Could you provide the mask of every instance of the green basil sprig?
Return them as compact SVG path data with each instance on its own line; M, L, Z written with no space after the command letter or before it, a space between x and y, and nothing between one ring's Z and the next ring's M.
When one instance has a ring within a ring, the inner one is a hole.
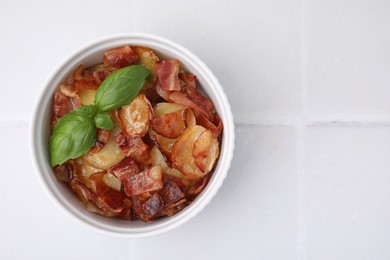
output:
M137 65L133 65L117 70L105 79L99 87L95 97L95 105L82 106L68 113L59 120L51 136L49 143L49 147L51 159L51 165L54 166L66 162L67 160L76 158L84 154L89 151L96 141L96 136L97 128L112 130L114 125L107 111L116 109L131 102L136 96L142 87L149 72L144 67Z
M70 112L61 118L58 122L50 139L50 143L51 165L54 166L58 164L61 164L70 159L76 158L89 151L90 148L94 145L96 138L96 127L93 121L94 116L97 112L97 107L93 105L91 106L83 106Z
M96 93L95 100L96 105L100 108L101 111L107 111L114 110L118 108L127 104L134 99L143 85L147 76L149 75L149 71L142 66L138 65L135 65L127 67L118 70L103 81Z
M106 112L99 112L94 118L96 126L99 128L109 130L113 130L114 128L114 124L111 119L108 113Z

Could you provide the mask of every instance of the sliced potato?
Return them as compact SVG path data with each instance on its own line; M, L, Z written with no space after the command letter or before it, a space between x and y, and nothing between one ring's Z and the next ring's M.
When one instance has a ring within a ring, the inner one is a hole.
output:
M110 138L108 142L104 145L103 149L91 155L87 154L84 155L80 157L81 159L85 164L97 169L104 170L108 170L109 168L123 160L126 156L125 155L116 143Z
M179 110L183 110L183 109L187 108L186 119L186 126L191 126L196 124L196 119L194 114L191 108L179 104L173 103L162 102L157 104L154 107L154 111L155 117L175 112Z
M191 126L185 130L183 134L178 138L172 148L172 159L173 167L180 171L189 178L197 178L201 177L205 175L197 166L194 159L193 154L193 150L195 142L197 141L199 137L206 130L203 126L194 125L196 126Z
M217 158L219 154L219 148L217 139L213 137L213 133L209 130L205 130L199 137L194 144L193 152L192 153L195 160L195 163L202 172L206 174L211 171Z
M186 107L182 105L173 103L162 102L160 103L159 103L154 106L154 110L155 116L159 116L174 112L178 111L179 110L185 109Z
M191 108L188 108L186 120L187 127L191 126L196 125L196 118Z
M91 198L92 197L92 193L90 189L81 181L77 178L73 178L70 183L70 187L77 196L83 203L87 203Z
M212 137L211 131L207 130L206 129L199 137L195 142L194 145L193 149L192 154L195 160L195 163L199 169L203 172L205 172L208 154L209 149L210 149Z
M88 163L85 159L85 155L81 157L74 160L76 169L76 175L78 178L86 183L88 182L88 178L93 174L101 171L102 169L97 168L90 165Z
M104 173L103 179L102 177L104 183L111 188L115 190L120 191L121 189L121 183L114 175L110 173L106 173L105 175Z
M96 90L88 89L82 89L78 91L78 94L82 105L93 105L95 100Z
M178 170L173 168L168 167L168 166L162 154L158 148L156 147L158 146L154 146L151 151L150 154L152 158L152 164L153 166L160 165L164 173L178 178L184 179L188 178L185 175Z
M118 110L113 110L109 112L109 114L115 126L115 129L112 131L116 131L116 133L115 135L121 132L122 126L121 120L119 116L119 110L117 109Z
M122 107L119 111L119 117L121 120L123 130L130 136L138 136L142 137L148 132L150 120L152 119L153 115L153 110L150 103L144 94L140 94L128 105Z
M151 127L152 125L153 130L159 134L168 138L177 138L184 131L186 127L186 122L185 124L187 113L187 109L182 109L174 112L161 115L154 117L151 122Z
M139 58L137 62L137 64L141 65L147 69L150 73L149 78L148 76L147 81L150 81L150 83L155 83L157 80L157 69L156 62L160 60L159 59L155 53L150 49L146 47L142 46L132 46L132 49L138 54Z
M171 151L173 146L176 141L176 139L174 139L168 138L158 134L152 129L150 129L149 132L149 134L152 140L153 140L157 143L159 147L164 153L164 154L170 158L171 156Z

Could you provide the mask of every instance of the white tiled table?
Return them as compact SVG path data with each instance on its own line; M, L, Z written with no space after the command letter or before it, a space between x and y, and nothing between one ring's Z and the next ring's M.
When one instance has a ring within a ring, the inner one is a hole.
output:
M315 0L217 1L52 1L2 0L0 4L0 61L1 83L0 135L2 172L0 176L1 211L0 216L0 259L312 259L390 259L390 2L372 0ZM64 58L89 41L110 34L130 31L153 33L169 38L189 48L208 64L222 83L231 103L236 123L236 148L232 167L223 186L211 203L195 219L168 233L152 238L136 240L115 239L92 232L70 219L51 202L38 182L30 161L28 129L32 107L36 96L50 74Z

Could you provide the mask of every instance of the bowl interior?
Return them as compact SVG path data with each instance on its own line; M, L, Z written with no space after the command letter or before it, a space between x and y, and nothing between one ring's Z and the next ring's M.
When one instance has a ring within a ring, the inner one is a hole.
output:
M33 155L41 181L48 190L54 200L58 204L77 220L100 232L123 237L141 237L159 233L179 225L193 216L203 208L217 191L225 177L231 161L234 143L234 128L232 115L229 104L221 86L208 68L193 54L174 43L156 36L137 34L132 35L122 35L101 40L82 49L68 59L51 77L42 92L35 109L32 128L32 145ZM196 200L183 210L172 217L159 219L149 223L138 221L129 221L106 218L87 211L83 205L67 186L58 182L53 173L49 163L48 142L50 135L50 121L52 96L58 85L79 65L89 66L101 62L104 51L125 44L146 46L155 50L160 57L178 59L183 67L189 72L196 75L203 90L213 102L224 124L224 128L219 161L210 182L202 193L198 196Z

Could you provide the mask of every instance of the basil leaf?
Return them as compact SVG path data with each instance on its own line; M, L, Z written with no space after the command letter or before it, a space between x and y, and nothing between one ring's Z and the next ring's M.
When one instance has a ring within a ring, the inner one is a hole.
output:
M98 110L97 106L83 106L68 113L59 120L50 139L49 145L51 158L51 165L54 166L66 162L67 160L76 158L89 151L90 148L95 144L96 136L96 127L94 121L94 117Z
M101 111L108 111L116 109L120 107L129 104L133 100L140 90L145 82L145 78L149 75L149 71L143 67L139 65L133 65L126 67L122 68L116 71L106 78L99 87L96 94L95 99L95 103Z
M111 118L107 112L99 112L94 118L96 126L97 127L103 129L109 130L113 130L114 128L114 124Z

